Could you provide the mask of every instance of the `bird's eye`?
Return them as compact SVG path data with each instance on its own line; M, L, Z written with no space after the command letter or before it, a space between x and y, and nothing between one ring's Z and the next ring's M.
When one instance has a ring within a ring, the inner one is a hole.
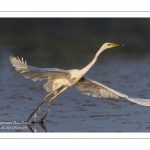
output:
M111 46L110 42L109 44L106 45Z

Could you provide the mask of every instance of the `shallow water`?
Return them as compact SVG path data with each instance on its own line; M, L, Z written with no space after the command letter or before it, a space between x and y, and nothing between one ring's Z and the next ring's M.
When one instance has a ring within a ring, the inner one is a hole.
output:
M150 111L150 107L145 107L132 103L125 99L115 100L111 100L95 98L80 94L73 87L67 90L54 100L51 106L45 122L43 125L37 123L34 125L29 125L25 122L30 114L37 106L47 93L42 87L44 82L34 82L28 79L26 79L17 73L11 65L8 58L14 52L10 50L5 51L3 49L0 53L0 69L1 67L0 76L0 91L1 95L0 99L1 103L0 108L0 132L150 132L150 122L149 117ZM133 97L150 98L149 88L150 86L149 76L150 72L150 62L149 55L123 56L114 52L114 55L99 57L99 59L87 74L86 77L102 83L118 91ZM90 62L88 60L84 60L82 64L77 63L75 64L68 64L72 59L67 59L63 62L70 65L66 66L71 68L75 65L79 66L83 66ZM47 106L49 99L40 108L40 110L35 119L38 121L44 112ZM46 64L47 61L41 55L40 59L35 62L30 60L26 63L30 65L39 64L42 62ZM27 53L22 55L26 59L28 55ZM49 62L53 63L52 58ZM63 64L59 65L63 67Z

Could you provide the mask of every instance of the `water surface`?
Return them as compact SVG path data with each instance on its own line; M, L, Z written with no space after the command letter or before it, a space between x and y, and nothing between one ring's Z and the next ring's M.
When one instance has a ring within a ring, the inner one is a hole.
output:
M34 82L28 79L26 79L17 73L11 65L8 59L12 52L13 51L7 50L9 51L1 51L0 65L2 69L0 73L1 78L0 81L1 85L0 89L1 93L1 98L0 96L1 103L0 110L1 132L29 132L33 131L40 132L106 132L149 132L150 128L150 122L149 117L150 109L149 107L145 107L132 103L127 100L122 98L119 100L110 100L90 97L77 92L74 87L69 89L56 98L53 102L51 106L44 125L37 123L33 126L27 126L25 122L30 114L37 106L47 93L42 87L44 82ZM150 68L150 61L149 56L143 56L139 58L133 57L124 57L122 58L118 53L108 58L104 59L100 57L96 64L91 69L86 76L89 78L102 83L118 91L131 96L135 97L146 98L150 98L149 90L150 84L149 80ZM47 106L49 99L40 107L40 111L37 115L36 120L38 121L44 112ZM34 65L34 61L26 63ZM70 60L65 60L68 64ZM9 124L6 122L14 122ZM18 124L15 122L19 122Z

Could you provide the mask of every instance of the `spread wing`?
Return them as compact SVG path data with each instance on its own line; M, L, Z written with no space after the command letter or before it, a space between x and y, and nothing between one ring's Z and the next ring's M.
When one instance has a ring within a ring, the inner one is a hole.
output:
M97 97L102 98L106 98L119 99L120 97L125 98L132 102L136 103L140 105L146 106L150 106L150 99L145 99L135 98L129 97L129 96L122 93L116 91L102 84L95 81L89 80L91 79L87 79L83 77L75 84L75 86L76 90L81 93L89 96Z
M41 80L39 81L44 80L54 80L55 78L59 79L57 78L63 78L63 77L67 78L68 76L68 72L66 70L54 68L40 68L27 65L27 62L22 59L24 58L20 59L18 56L17 58L12 56L9 57L11 58L9 58L12 65L16 70L18 72L26 78L28 78L34 81Z

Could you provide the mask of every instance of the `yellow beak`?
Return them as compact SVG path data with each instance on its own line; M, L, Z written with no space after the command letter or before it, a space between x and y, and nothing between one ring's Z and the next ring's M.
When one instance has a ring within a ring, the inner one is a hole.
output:
M109 46L114 46L112 47L118 46L122 46L120 44L112 43L110 43Z

